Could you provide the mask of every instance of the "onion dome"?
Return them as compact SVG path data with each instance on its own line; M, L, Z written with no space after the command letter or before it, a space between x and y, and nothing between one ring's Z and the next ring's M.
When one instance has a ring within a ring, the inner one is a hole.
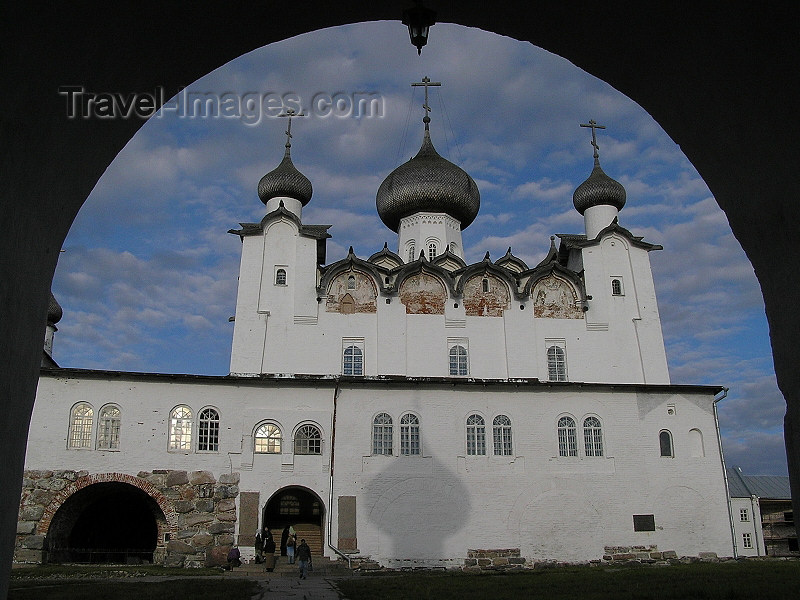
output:
M55 324L59 322L63 316L63 309L57 301L55 297L51 291L50 295L48 307L47 320L48 324Z
M420 150L412 159L396 168L382 183L377 193L376 203L379 216L386 226L397 233L402 218L418 212L432 212L445 213L458 220L462 230L472 223L478 213L480 202L480 193L473 179L462 169L439 155L433 146L426 121L424 137Z
M573 194L573 203L576 210L582 215L589 208L601 205L610 205L621 211L626 201L626 191L621 184L607 175L600 166L599 159L594 157L594 167L589 177L581 184L577 188Z
M262 177L258 185L258 196L265 205L271 199L277 197L287 197L299 200L304 207L310 201L313 191L311 182L293 165L290 154L290 144L287 143L284 157L279 166Z

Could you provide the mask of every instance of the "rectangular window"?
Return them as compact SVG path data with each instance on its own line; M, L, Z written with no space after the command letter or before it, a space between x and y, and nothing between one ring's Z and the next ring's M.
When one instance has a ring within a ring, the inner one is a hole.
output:
M749 521L749 512L747 508L743 508L741 509L740 510L740 521L745 522Z
M747 549L751 549L753 547L752 545L752 541L751 534L749 533L744 533L742 534L743 542L743 548Z
M787 523L792 523L794 522L793 517L793 511L787 511L789 512L784 512L784 521Z
M655 531L655 523L653 513L648 515L633 515L633 519L634 531Z

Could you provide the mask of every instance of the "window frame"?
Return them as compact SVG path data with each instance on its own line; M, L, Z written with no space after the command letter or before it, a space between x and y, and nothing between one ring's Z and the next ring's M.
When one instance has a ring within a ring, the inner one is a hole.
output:
M220 442L220 423L221 419L220 412L216 407L211 406L207 406L200 409L197 414L197 452L206 453L218 453ZM203 415L207 413L213 413L216 418L207 418ZM204 436L206 437L205 443L209 445L203 449Z
M611 292L612 296L618 297L625 296L624 292L623 281L622 277L618 276L612 276L611 281Z
M71 450L91 450L92 446L95 418L95 412L93 407L89 402L81 401L72 406L69 413L67 448ZM80 408L88 410L88 419L86 413L78 416L77 412Z
M298 425L293 435L292 448L295 455L321 456L323 452L323 436L321 427L315 423L311 422L305 422ZM317 435L308 435L313 431Z
M487 456L486 445L486 431L485 418L478 413L471 413L465 421L465 428L466 456Z
M400 456L421 456L420 417L414 413L408 412L402 415L400 421Z
M666 429L659 430L659 437L658 435L659 443L660 457L665 458L675 458L674 449L673 437L670 431ZM665 446L665 439L668 445L669 446Z
M568 374L566 352L566 345L564 340L545 340L546 352L545 352L547 372L548 376L547 380L551 382L564 382L568 381Z
M342 375L351 376L364 376L364 338L344 338L342 341L342 354L341 371ZM348 351L350 351L350 358L348 361ZM348 362L350 371L348 374ZM358 369L355 368L358 364Z
M752 549L753 547L752 537L751 533L747 532L743 532L742 535L743 549Z
M371 455L376 456L393 456L393 421L392 416L385 412L381 412L373 416L371 430L372 434L371 441Z
M557 432L559 452L559 457L569 458L578 457L577 428L577 423L575 418L571 415L561 415L557 422Z
M428 261L431 262L439 255L438 250L438 243L433 240L429 240L426 244L426 246Z
M286 266L282 265L276 265L275 270L274 285L283 287L288 286L288 270Z
M174 407L169 413L168 426L167 446L169 452L192 453L194 417L194 412L188 405L182 404ZM188 417L184 416L179 417L175 416L179 410L184 410L188 411Z
M602 422L598 416L594 415L587 415L582 421L582 425L584 441L584 455L588 458L601 458L605 456L605 450L603 442L603 429ZM591 420L594 423L587 425Z
M407 263L413 262L416 258L415 253L415 240L410 240L407 245Z
M254 430L253 437L253 454L279 455L283 453L284 441L283 431L280 425L273 421L263 421L258 424ZM260 436L259 432L263 429L266 435ZM260 445L259 440L266 440ZM259 446L265 449L259 450ZM277 437L274 433L277 432Z
M493 454L496 456L513 456L513 441L512 420L505 414L499 414L494 417L492 422L493 438ZM505 422L497 422L505 418Z
M96 449L104 451L120 451L121 417L121 408L116 403L110 403L102 406L98 412L97 424ZM115 410L117 415L108 416L103 413L109 410ZM108 439L107 445L104 445L104 438ZM110 426L110 431L107 430Z
M468 377L470 373L469 348L468 340L465 338L450 338L448 341L448 372L450 377Z
M748 522L750 521L749 514L749 509L747 508L740 508L740 522Z

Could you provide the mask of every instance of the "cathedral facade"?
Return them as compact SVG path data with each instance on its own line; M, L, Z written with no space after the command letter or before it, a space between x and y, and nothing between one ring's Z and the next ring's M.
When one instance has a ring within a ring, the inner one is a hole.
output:
M585 233L552 236L546 259L532 267L511 253L466 264L461 232L477 217L481 198L473 178L434 150L426 111L422 145L416 156L390 173L377 192L378 216L397 236L396 251L386 246L365 259L353 253L326 265L328 226L304 224L302 211L312 197L312 184L292 163L289 135L283 161L257 185L266 216L229 232L241 238L242 253L229 375L223 377L43 368L30 430L15 557L19 562L140 560L187 566L221 563L234 542L251 557L255 531L268 526L277 537L290 524L311 542L313 552L332 558L358 556L386 566L473 566L484 553L518 564L546 560L576 562L606 559L623 549L661 555L735 554L716 414L722 387L671 385L648 253L660 249L619 225L626 190L600 168L592 121L594 168L572 197L585 220ZM50 335L60 314L52 313Z

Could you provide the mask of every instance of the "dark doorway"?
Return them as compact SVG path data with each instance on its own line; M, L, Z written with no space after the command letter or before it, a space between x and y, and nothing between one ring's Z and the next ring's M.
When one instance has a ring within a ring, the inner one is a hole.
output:
M324 505L319 497L314 493L306 488L298 487L289 487L280 490L273 495L264 507L262 523L269 528L282 555L287 554L285 549L287 528L292 526L296 532L298 544L304 538L314 555L322 555L324 542L322 525L324 513Z
M116 482L103 482L88 486L70 496L54 515L46 538L48 562L106 563L125 564L151 563L158 536L158 520L165 521L163 513L154 500L143 491L132 485Z

